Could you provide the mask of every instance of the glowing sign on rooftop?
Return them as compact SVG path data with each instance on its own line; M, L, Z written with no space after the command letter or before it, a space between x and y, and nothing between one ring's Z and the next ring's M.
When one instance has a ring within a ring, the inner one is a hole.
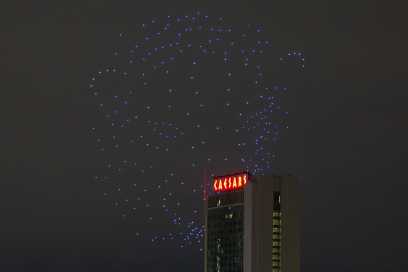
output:
M234 191L242 189L247 183L249 179L249 174L247 173L240 173L242 174L237 174L219 177L215 177L213 180L213 188L214 192L223 192Z

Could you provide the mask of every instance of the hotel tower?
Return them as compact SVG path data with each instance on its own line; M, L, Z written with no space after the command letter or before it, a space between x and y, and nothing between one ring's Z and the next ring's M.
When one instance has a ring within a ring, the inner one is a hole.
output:
M292 176L252 176L248 173L240 173L213 178L211 186L211 191L205 199L205 272L300 272L300 229L299 214L300 196L296 179Z

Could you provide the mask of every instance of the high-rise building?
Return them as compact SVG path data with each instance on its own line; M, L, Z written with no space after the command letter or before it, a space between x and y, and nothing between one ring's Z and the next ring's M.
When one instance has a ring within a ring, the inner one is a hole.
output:
M231 175L213 178L212 191L206 198L205 227L205 272L300 272L300 261L299 192L296 179L292 176L250 176L247 172Z

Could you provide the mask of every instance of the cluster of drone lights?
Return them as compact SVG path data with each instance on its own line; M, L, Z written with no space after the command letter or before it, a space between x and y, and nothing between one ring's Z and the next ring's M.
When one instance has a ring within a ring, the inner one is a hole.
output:
M276 155L272 146L278 142L287 126L286 120L288 114L281 105L281 97L288 91L287 83L273 73L288 64L295 64L296 69L303 70L305 63L304 53L292 49L272 59L266 52L273 52L273 43L264 35L262 26L253 25L234 27L226 23L222 17L211 17L200 12L182 16L169 16L141 24L134 32L121 33L119 45L115 48L110 63L91 75L89 90L95 102L99 119L92 126L91 133L94 137L103 166L94 178L103 188L103 194L119 211L123 218L141 227L136 230L136 236L155 243L174 240L182 249L195 244L202 250L203 228L202 215L202 192L208 190L201 182L204 169L212 178L226 169L242 169L254 175L261 175L271 171ZM249 174L245 174L213 179L213 189L216 193L243 189L249 180ZM267 68L272 63L276 64L272 72Z
M235 191L243 189L249 181L249 177L248 173L241 173L243 174L228 175L230 176L215 177L213 181L213 188L214 192L224 192Z

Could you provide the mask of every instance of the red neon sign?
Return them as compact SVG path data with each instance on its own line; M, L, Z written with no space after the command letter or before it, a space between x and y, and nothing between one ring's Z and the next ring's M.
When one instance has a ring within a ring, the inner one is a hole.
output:
M247 183L249 179L249 175L246 173L241 173L243 174L238 174L220 177L215 177L213 181L213 188L214 192L221 192L234 191L242 189Z

